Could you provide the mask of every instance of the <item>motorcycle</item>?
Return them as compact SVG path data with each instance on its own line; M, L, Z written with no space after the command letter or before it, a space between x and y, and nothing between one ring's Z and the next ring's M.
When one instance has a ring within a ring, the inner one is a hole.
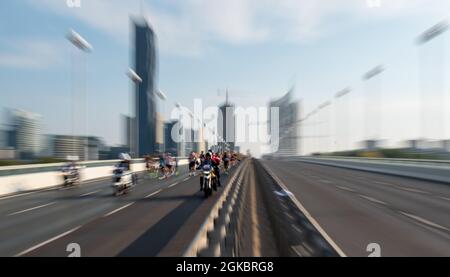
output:
M62 175L64 183L62 184L66 187L69 186L73 186L79 184L80 182L80 175L79 171L77 167L67 166L62 168Z
M129 171L126 171L124 168L118 167L113 171L113 182L112 186L113 188L113 195L116 196L129 193L132 189L137 183L137 176L133 173Z
M213 170L211 166L209 165L204 165L202 169L202 172L203 188L205 198L206 198L213 194L212 193L213 189L216 191L217 191L217 185L215 181L215 178Z

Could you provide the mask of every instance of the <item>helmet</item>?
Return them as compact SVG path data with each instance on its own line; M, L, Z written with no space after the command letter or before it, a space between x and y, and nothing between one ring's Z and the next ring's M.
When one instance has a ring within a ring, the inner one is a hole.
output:
M121 153L120 155L119 153L119 159L127 161L130 161L131 160L131 156L130 158L129 154L125 153Z

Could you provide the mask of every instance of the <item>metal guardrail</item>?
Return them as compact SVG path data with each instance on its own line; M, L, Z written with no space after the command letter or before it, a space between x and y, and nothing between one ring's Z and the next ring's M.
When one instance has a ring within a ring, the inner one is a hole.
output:
M245 208L248 191L248 186L243 179L249 167L254 165L256 173L257 188L261 190L263 203L267 210L276 245L276 249L280 256L287 257L316 256L325 257L346 256L340 249L327 239L327 235L322 230L318 230L305 213L300 210L297 203L288 194L282 195L287 190L276 181L260 163L255 160L247 160L238 169L232 177L224 192L214 206L207 218L201 226L194 239L183 254L183 257L240 257L244 250L240 248L242 238L243 224L246 218Z
M259 161L255 161L255 166L256 176L259 186L262 190L266 207L270 207L269 212L269 216L280 256L287 257L345 257L345 255L339 247L334 243L296 199L273 173Z
M242 182L243 174L250 163L247 158L238 168L231 178L228 184L209 214L207 218L201 226L194 239L183 254L183 257L200 257L205 256L209 257L230 256L237 256L238 253L236 236L242 207L243 187Z
M450 167L450 160L440 160L418 159L413 159L391 158L387 158L365 157L356 157L334 156L296 156L294 158L319 159L325 159L329 160L331 159L336 160L357 161L372 162L377 163L384 162L382 163L405 164L410 164L431 165L438 165L448 167Z

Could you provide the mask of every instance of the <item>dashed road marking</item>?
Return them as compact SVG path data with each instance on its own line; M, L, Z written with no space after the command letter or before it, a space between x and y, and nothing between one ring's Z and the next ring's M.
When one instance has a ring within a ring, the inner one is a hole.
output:
M7 215L10 216L16 215L20 214L30 211L42 208L55 204L57 202L53 202L46 204L42 205L27 209L16 212L9 214Z
M130 203L121 207L110 212L103 216L103 217L107 217L120 211L134 204L134 202Z
M145 199L149 198L161 192L163 190L161 189L158 190L146 196Z

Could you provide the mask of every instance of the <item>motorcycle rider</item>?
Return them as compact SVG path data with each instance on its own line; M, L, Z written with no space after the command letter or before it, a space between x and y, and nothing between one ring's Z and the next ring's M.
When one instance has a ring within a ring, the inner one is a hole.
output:
M208 153L206 153L205 158L202 162L201 161L200 168L202 168L206 165L213 167L212 155L209 151ZM200 177L200 191L203 191L204 179L202 175Z
M222 156L222 160L224 164L224 167L225 173L228 173L229 166L230 160L230 156L227 151L225 151Z
M64 181L66 182L69 178L74 179L75 179L76 182L79 178L79 167L76 161L78 160L78 157L68 156L67 159L67 163L62 167L61 171L63 172L64 176Z
M175 169L176 162L175 161L171 156L169 152L167 155L166 153L166 157L165 164L167 169L167 173L166 177L170 176L175 174L176 167Z
M216 177L218 186L220 187L221 186L220 177L220 168L221 160L218 154L217 153L213 153L212 158L213 163L214 173Z
M165 153L161 153L159 157L159 164L160 174L161 176L159 177L163 178L166 174L165 171L166 165L165 161L166 161Z
M121 153L119 156L120 161L115 167L114 172L113 170L115 181L116 183L120 181L121 183L123 178L127 178L124 176L130 176L131 178L131 183L127 183L121 184L120 185L117 189L116 194L121 192L125 190L131 186L131 187L137 184L137 176L136 174L132 172L131 163L131 157L130 155L125 153Z
M197 158L197 154L195 152L191 152L191 154L189 156L189 176L195 176L195 171L196 167L198 164Z

